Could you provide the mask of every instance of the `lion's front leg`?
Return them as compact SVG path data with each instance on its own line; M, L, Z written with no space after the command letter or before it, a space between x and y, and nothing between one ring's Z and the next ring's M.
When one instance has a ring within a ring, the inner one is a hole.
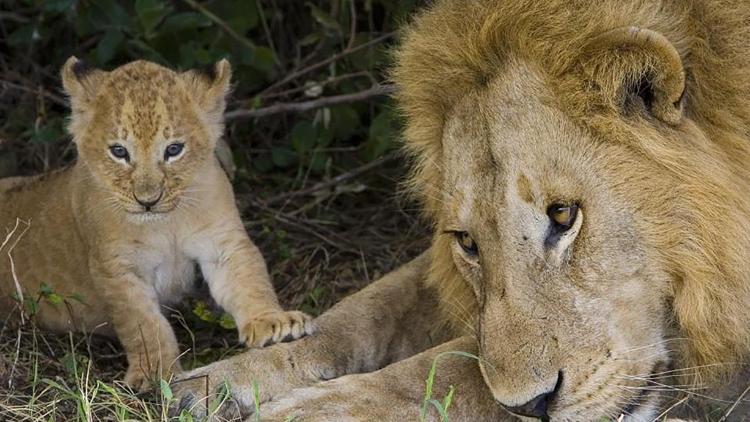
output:
M462 337L372 373L352 375L294 390L285 397L260 407L261 418L265 421L301 420L306 422L327 421L373 421L442 420L441 413L446 413L451 420L466 421L516 421L494 401L491 393L484 383L476 361L477 347L474 337ZM434 376L429 375L434 366Z
M221 398L225 390L231 391L235 406L244 414L254 410L254 392L259 394L261 403L281 396L292 389L348 374L372 371L425 350L443 339L433 339L430 330L436 318L437 307L435 294L425 287L423 282L429 260L425 254L380 279L361 291L345 299L313 322L313 334L293 342L280 344L261 350L251 350L234 357L190 372L174 384L183 409L188 409L195 415L205 415L206 404Z

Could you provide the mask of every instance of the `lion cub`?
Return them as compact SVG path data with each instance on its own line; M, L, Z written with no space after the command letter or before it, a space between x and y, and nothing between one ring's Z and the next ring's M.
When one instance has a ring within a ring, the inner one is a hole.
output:
M165 378L179 369L177 341L160 305L174 302L193 285L195 264L199 265L214 299L236 319L240 340L253 347L303 336L308 317L300 312L285 312L280 307L261 253L248 237L235 204L232 188L213 151L223 131L223 113L232 70L226 60L219 61L209 72L188 71L180 74L150 62L136 61L109 72L89 68L72 56L62 68L62 81L73 105L70 130L80 156L75 166L44 176L0 180L0 309L21 314L13 305L21 294L28 300L41 299L34 317L41 327L57 331L78 330L116 335L124 346L129 365L124 381L143 390L155 376ZM46 284L58 300L44 300Z

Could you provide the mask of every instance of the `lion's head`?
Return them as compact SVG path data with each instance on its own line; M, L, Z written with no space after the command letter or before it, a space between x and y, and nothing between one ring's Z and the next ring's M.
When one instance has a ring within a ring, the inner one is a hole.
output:
M72 113L70 128L79 153L79 159L89 170L96 185L111 193L111 206L140 221L149 220L174 209L182 202L189 202L189 186L194 177L208 160L213 160L214 147L223 130L223 112L231 75L231 67L226 60L219 61L209 71L190 71L179 73L150 62L136 61L122 66L110 72L89 68L81 61L72 56L61 69L63 84L71 99Z
M407 118L406 145L417 163L412 182L436 228L431 279L442 293L447 315L476 331L482 373L495 398L516 414L561 420L585 420L629 414L654 418L661 395L653 383L670 383L669 375L683 375L681 382L704 383L746 358L750 347L750 144L744 138L750 131L750 53L743 40L750 9L747 5L708 7L680 5L657 7L612 2L441 0L412 24L398 53L394 78L399 86L398 100Z

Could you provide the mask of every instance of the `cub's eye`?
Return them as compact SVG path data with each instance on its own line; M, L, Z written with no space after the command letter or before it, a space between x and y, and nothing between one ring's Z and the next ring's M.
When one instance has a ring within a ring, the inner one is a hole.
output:
M130 159L128 150L124 146L116 144L109 147L109 150L113 157L119 160L123 160L129 163Z
M478 256L478 247L471 236L467 232L463 231L456 231L452 233L455 236L456 240L466 254L472 256Z
M167 161L171 158L175 157L181 154L184 148L184 144L182 143L175 143L168 145L165 150L164 156L164 160Z
M552 223L554 230L559 233L567 231L572 227L576 220L578 212L578 205L569 205L553 204L548 209L547 213Z

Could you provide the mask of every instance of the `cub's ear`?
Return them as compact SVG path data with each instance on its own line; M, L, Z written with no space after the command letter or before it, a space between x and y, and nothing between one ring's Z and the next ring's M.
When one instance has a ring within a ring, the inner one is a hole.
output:
M211 117L220 120L226 104L226 97L230 89L230 84L232 72L231 65L226 59L223 59L213 65L205 69L196 69L183 72L180 76L186 84L201 110L206 113Z
M622 27L604 33L590 40L584 50L584 67L606 96L614 100L616 106L626 113L645 109L649 114L670 125L677 125L683 114L683 99L685 91L685 73L680 55L674 45L660 33L651 30L634 27Z
M93 100L96 94L98 86L101 82L106 74L104 71L90 67L83 61L72 55L65 63L61 70L61 77L64 89L70 97L71 101L71 105L74 111L79 111Z

